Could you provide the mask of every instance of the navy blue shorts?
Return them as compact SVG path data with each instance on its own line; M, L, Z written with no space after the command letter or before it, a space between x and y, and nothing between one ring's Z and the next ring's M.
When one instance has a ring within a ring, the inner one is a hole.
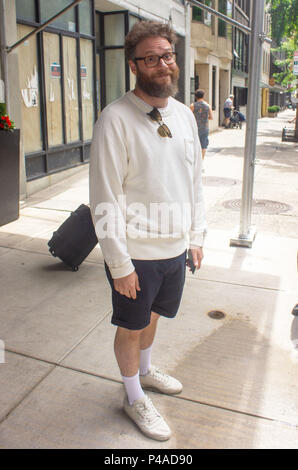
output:
M225 118L230 118L231 116L231 109L229 108L224 108L224 114Z
M175 318L181 301L185 281L186 259L186 251L178 256L173 258L160 260L132 260L139 279L141 291L137 291L137 299L132 299L121 294L114 289L114 284L108 267L105 262L105 267L107 276L112 289L112 301L113 307L112 324L131 330L138 330L143 329L150 324L151 311L168 318Z

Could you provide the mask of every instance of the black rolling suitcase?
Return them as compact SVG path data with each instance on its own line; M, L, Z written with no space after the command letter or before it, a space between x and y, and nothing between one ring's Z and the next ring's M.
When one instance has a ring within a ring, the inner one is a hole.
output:
M48 242L49 250L53 256L58 257L68 266L72 268L73 271L77 271L79 266L94 248L98 242L91 215L90 208L86 205L82 204L76 209L54 233L50 241Z

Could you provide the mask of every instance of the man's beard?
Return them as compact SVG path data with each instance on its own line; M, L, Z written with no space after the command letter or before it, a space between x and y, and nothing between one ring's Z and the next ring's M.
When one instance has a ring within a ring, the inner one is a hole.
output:
M157 73L153 76L149 77L138 69L137 68L136 82L138 87L149 96L160 98L167 98L170 96L175 96L178 91L179 67L178 69L178 65L174 71L162 72ZM158 83L155 79L156 77L160 77L165 75L169 75L171 79L169 83Z

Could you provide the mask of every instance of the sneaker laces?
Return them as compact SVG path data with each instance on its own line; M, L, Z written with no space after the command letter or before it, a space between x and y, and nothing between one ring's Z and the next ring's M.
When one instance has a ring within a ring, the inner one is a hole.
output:
M135 409L139 416L145 421L150 424L152 424L160 418L160 416L149 397L146 397L146 401L142 402L136 404Z
M167 374L160 369L154 367L153 369L152 367L151 374L152 376L166 384L169 380L169 378L168 374Z

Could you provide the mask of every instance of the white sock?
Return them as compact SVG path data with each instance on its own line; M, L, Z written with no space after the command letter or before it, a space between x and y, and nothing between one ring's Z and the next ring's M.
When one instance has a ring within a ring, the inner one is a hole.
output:
M140 375L146 375L149 371L151 364L151 353L152 345L148 348L140 351Z
M144 393L141 386L139 376L139 372L135 375L130 377L126 377L122 376L122 377L130 406L131 405L132 405L134 401L139 399L143 397Z

